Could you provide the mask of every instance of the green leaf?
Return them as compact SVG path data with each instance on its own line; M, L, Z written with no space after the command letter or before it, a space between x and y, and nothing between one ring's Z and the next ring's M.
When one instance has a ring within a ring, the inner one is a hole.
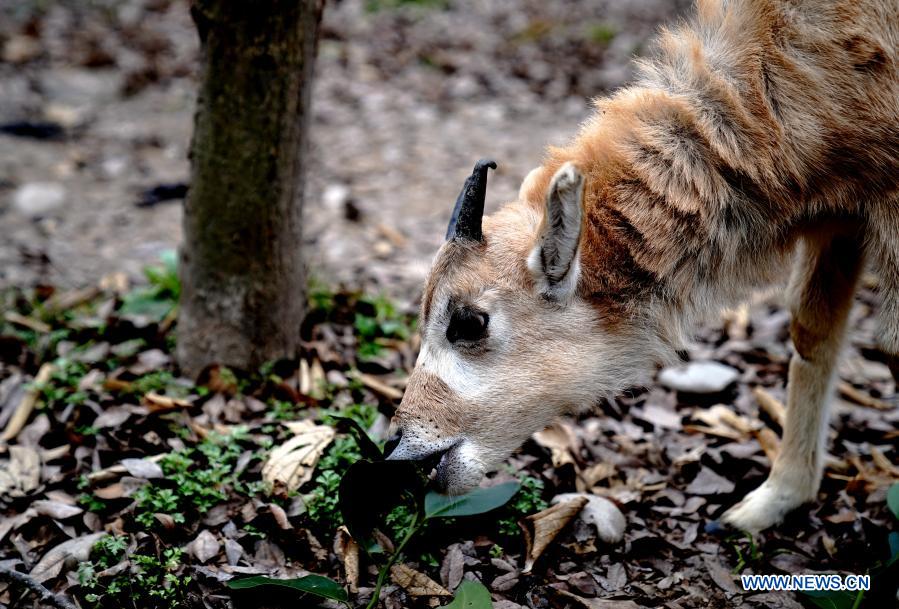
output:
M520 488L520 483L512 481L487 488L479 488L466 494L457 496L446 496L431 491L425 498L425 518L465 516L485 513L506 504Z
M863 597L864 591L853 592L841 591L802 591L806 595L813 604L824 609L852 609L857 606L856 602L859 596Z
M493 605L491 599L488 589L481 583L467 580L461 583L456 592L453 601L448 605L443 609L493 609Z
M348 601L347 593L338 582L319 575L312 574L300 578L290 579L278 579L262 576L257 576L229 581L228 587L234 589L244 589L272 585L286 587L302 592L333 600L344 602Z
M887 495L887 503L889 508L895 517L899 520L899 482L895 482L889 489Z
M881 569L886 570L899 560L899 532L893 530L888 537L888 543L890 551L890 558L882 565Z
M148 288L143 289L138 289L124 296L122 304L118 312L123 315L142 315L158 321L164 319L176 304L172 300L160 299L155 291Z

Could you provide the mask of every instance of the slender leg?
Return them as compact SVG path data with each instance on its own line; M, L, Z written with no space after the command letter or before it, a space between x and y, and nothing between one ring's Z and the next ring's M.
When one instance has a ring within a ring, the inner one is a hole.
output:
M870 237L872 257L879 279L881 296L878 335L880 346L887 357L887 363L897 384L897 392L899 392L899 198L872 206L869 212L869 223L872 233Z
M791 283L792 318L791 333L795 349L789 368L787 409L781 448L767 480L724 514L723 521L733 527L752 532L757 532L779 523L787 513L804 503L815 499L821 480L829 416L829 404L833 388L834 371L863 258L862 242L856 235L810 235L804 240Z

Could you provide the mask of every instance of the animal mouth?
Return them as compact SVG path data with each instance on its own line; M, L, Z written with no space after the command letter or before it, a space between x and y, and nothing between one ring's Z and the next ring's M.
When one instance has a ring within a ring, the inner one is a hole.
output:
M432 482L439 492L445 492L450 489L451 484L457 459L461 446L461 442L457 442L441 452L432 472L430 478Z

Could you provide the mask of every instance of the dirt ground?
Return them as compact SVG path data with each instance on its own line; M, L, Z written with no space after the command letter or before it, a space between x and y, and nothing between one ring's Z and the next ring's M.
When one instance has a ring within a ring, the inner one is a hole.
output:
M491 155L500 165L489 186L488 210L515 197L521 178L540 161L545 145L564 142L590 112L589 99L624 83L630 74L629 58L643 49L654 30L686 3L658 0L581 2L503 1L406 4L347 0L326 5L315 85L304 242L313 274L325 280L363 283L408 299L414 298L443 235L451 204L476 158ZM108 272L125 270L134 277L163 250L176 247L180 238L180 199L137 208L141 192L159 185L186 182L199 47L185 1L139 0L126 2L23 4L5 8L0 33L4 61L0 65L0 123L52 121L64 127L63 135L51 140L0 135L0 285L22 285L40 282L71 286L87 283ZM49 204L15 203L22 188L35 183L51 185Z

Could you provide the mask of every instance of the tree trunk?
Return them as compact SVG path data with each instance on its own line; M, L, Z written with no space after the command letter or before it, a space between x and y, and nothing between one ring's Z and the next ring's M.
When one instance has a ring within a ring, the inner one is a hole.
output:
M313 63L323 0L194 0L191 10L201 41L204 62L191 149L191 184L184 211L184 241L180 250L182 289L176 352L180 366L187 374L196 376L207 364L216 363L251 371L266 361L295 355L305 306L305 273L300 249L304 163Z

